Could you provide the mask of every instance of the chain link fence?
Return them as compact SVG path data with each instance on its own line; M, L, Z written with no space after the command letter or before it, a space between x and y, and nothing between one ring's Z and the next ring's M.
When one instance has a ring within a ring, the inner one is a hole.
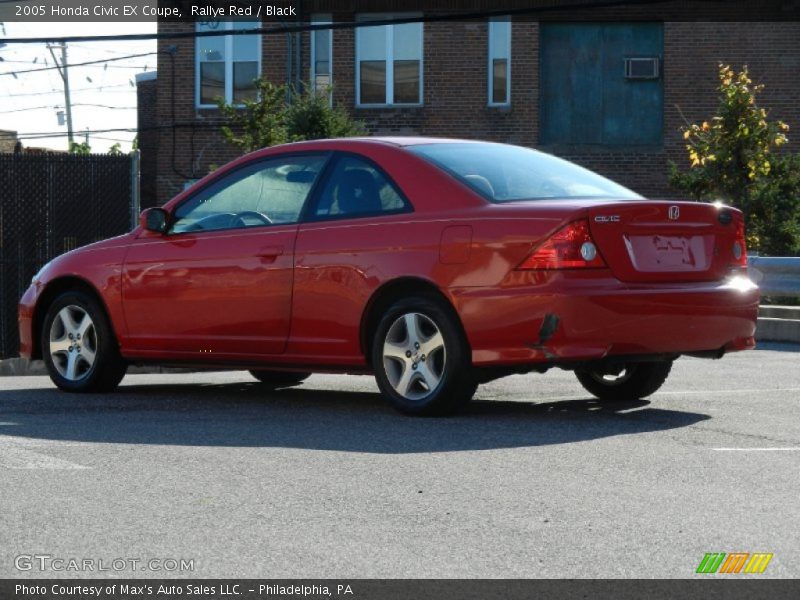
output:
M0 359L18 354L17 304L37 270L54 257L83 245L127 232L131 229L138 212L138 154L131 155L0 154Z

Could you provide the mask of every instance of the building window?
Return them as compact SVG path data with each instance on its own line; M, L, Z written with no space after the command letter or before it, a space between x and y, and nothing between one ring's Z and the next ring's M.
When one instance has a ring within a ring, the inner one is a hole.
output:
M257 92L254 80L259 77L261 69L261 35L248 35L201 37L196 37L196 106L201 107L216 107L217 100L221 98L230 104L239 104L257 97ZM215 22L198 22L196 26L198 32L226 30L236 30L256 28L261 24L257 21L217 21Z
M490 106L506 106L510 105L511 76L510 72L511 64L511 22L508 17L492 18L489 22L488 49L488 97Z
M652 68L646 77L630 77L631 71L628 65L632 57L645 57L651 61L651 67L663 56L663 23L632 23L543 23L540 27L540 90L540 144L547 145L587 146L661 146L663 142L663 80L658 69Z
M330 94L332 83L332 29L321 29L311 31L311 88L320 93ZM312 25L332 24L331 15L312 15Z
M362 106L422 105L423 23L410 23L405 24L365 27L359 27L356 31L356 79L357 105ZM359 15L358 20L386 20L414 15Z

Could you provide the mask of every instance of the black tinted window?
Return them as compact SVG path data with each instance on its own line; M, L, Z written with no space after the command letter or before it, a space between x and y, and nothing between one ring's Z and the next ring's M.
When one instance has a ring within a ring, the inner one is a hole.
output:
M320 196L315 215L322 218L328 217L363 216L384 213L402 212L408 208L406 201L386 176L378 169L366 161L354 156L344 156L339 159Z

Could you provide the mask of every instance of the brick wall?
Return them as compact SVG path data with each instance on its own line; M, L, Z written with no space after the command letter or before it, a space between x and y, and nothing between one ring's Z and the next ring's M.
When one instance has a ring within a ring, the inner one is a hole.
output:
M664 148L579 149L555 150L561 155L608 176L650 197L676 198L667 181L668 161L686 166L685 150L679 130L684 118L696 122L711 117L716 107L717 63L726 62L737 68L747 63L755 80L767 84L762 103L772 110L771 115L800 128L800 24L789 22L669 22L664 23ZM334 103L346 108L357 119L364 121L371 134L414 134L486 139L532 146L538 145L539 67L539 24L526 18L514 21L512 44L512 103L510 108L487 107L487 22L426 23L424 27L424 106L412 108L359 109L355 107L355 31L337 29L333 34ZM160 40L157 110L159 122L158 200L164 202L182 188L184 181L204 176L212 165L221 165L238 154L222 140L215 110L197 110L194 106L194 40ZM277 83L286 82L286 35L262 37L263 73ZM326 6L322 1L318 11L332 13L335 22L354 20L354 13ZM302 56L303 80L309 79L309 36L304 34ZM192 31L193 24L161 23L160 31ZM641 9L630 18L656 18L663 15ZM800 151L796 138L788 146L789 151ZM610 11L602 17L617 19L622 15ZM174 44L175 54L166 53Z
M509 108L487 107L487 65L488 39L486 23L471 23L457 22L424 24L423 82L423 106L410 108L357 108L355 93L355 34L353 30L334 31L334 56L333 60L334 102L348 109L355 118L365 123L372 135L409 135L418 134L448 137L478 138L527 145L534 145L538 134L536 103L538 96L538 24L526 23L512 29L512 102Z
M720 63L729 64L737 70L747 64L754 82L766 84L760 102L770 110L770 118L778 118L794 126L789 133L790 143L785 147L788 152L800 152L800 62L800 23L737 22L731 23L687 23L665 23L665 150L667 157L682 167L689 166L685 148L679 129L684 123L684 117L692 123L709 119L717 109L717 68Z

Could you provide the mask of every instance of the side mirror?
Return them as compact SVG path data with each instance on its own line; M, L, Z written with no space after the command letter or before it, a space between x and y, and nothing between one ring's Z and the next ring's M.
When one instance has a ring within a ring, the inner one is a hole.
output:
M140 224L145 230L162 234L167 231L168 221L168 213L163 208L147 208L140 214Z

